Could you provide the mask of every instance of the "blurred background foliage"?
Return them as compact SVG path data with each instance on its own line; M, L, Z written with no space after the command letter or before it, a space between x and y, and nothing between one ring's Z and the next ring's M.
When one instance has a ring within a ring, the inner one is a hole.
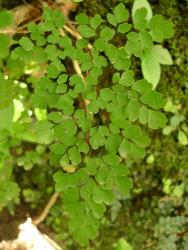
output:
M188 0L150 0L153 12L161 14L173 21L175 29L175 37L163 45L171 52L174 63L171 67L163 67L162 74L158 89L166 99L165 111L168 118L167 127L161 131L150 132L152 142L144 159L136 162L128 161L127 163L134 182L134 189L128 197L122 197L107 211L108 219L103 220L103 225L97 240L91 243L90 249L103 250L187 250L188 246L188 128L187 120L188 114L187 96L188 88ZM35 215L46 202L53 190L51 176L53 171L48 164L48 149L44 146L35 146L31 143L22 143L19 138L7 137L6 130L0 139L0 165L5 164L9 166L17 165L15 169L7 168L2 171L2 165L0 168L1 175L0 179L3 183L3 175L9 176L13 171L15 178L15 183L18 182L21 190L20 202L17 196L19 189L15 184L10 184L10 190L14 189L14 193L5 194L0 190L1 201L6 196L5 202L7 202L7 196L15 197L14 202L7 203L8 211L2 210L0 217L2 222L0 226L0 240L5 238L13 237L4 232L7 221L20 220L24 217L20 211L28 210L31 215ZM68 234L66 217L62 208L63 204L57 203L52 209L45 223L40 229L51 235L67 250L80 249L73 241ZM78 5L77 12L85 12L92 16L98 12L104 17L120 0L85 0ZM5 55L0 63L4 70L10 70L13 78L21 77L23 65L17 65ZM6 1L0 0L1 7L10 9L19 5L26 1ZM22 87L17 87L17 94L21 91L26 105L30 105L27 101L29 93L23 82ZM28 120L32 119L22 110L22 119ZM36 110L36 115L40 121L41 116L45 115ZM133 0L127 0L127 5L131 8ZM2 112L11 113L11 106ZM3 121L0 121L0 128L3 129ZM12 213L13 218L7 215ZM17 102L16 107L21 108ZM13 119L19 119L19 115ZM10 153L7 148L11 148ZM26 138L30 135L25 134ZM16 203L22 204L16 206Z

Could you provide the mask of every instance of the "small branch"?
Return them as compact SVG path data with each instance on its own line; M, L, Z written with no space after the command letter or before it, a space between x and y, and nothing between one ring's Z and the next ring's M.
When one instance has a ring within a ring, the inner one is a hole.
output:
M78 75L80 75L80 76L82 79L85 86L86 88L87 84L86 86L86 81L83 75L78 61L77 60L73 60L73 65L75 70ZM90 102L89 100L85 99L84 98L85 111L87 111L88 113L87 106Z
M77 74L80 75L80 76L82 79L85 86L86 88L87 84L86 86L86 81L83 75L79 64L77 60L74 60L73 63L74 68ZM89 100L85 99L84 98L85 111L88 112L87 105L91 102Z
M21 30L25 28L27 28L30 23L36 22L41 20L41 16L40 16L38 17L37 17L31 21L21 26L18 26L17 30Z
M14 35L18 33L21 34L27 34L28 32L28 30L25 30L30 23L39 21L41 18L42 17L38 17L34 19L32 20L34 21L32 21L21 26L20 26L13 28L9 28L1 30L0 29L0 34Z
M70 26L64 25L64 29L69 33L75 38L78 40L82 39L82 36L77 32L69 27Z
M77 60L74 60L73 63L74 68L77 74L80 75L80 76L84 82L85 84L85 80L83 75L79 64Z
M44 221L48 215L50 210L52 207L56 202L59 197L59 194L58 193L54 193L48 202L41 214L35 219L34 219L32 223L35 225L37 225Z
M75 38L78 40L82 39L82 37L79 33L68 26L66 25L64 25L64 29L69 33ZM91 50L92 49L92 45L90 44L88 44L88 48Z
M76 72L82 79L86 87L86 82L85 78L82 73L79 63L77 60L73 60L73 65ZM78 40L82 39L82 36L75 30L66 25L64 25L64 29L68 32L75 38ZM88 112L87 106L90 102L89 100L85 99L84 98L85 111ZM87 44L89 45L87 46L89 50L93 50L91 49L93 48L91 44Z
M78 60L72 60L73 66L75 71L82 79L85 86L86 88L86 81L79 64ZM82 39L81 35L77 32L69 27L65 25L64 24L64 29L69 32L73 37L77 39L77 40ZM83 100L84 104L84 108L87 113L88 111L87 106L90 102L89 100L85 99ZM63 29L60 29L60 32L61 36L65 36L66 35L63 30ZM90 50L92 47L93 46L89 45L88 44L88 49L89 47L90 46Z
M29 32L24 30L22 31L21 31L13 29L3 29L5 30L1 30L0 33L1 34L11 35L15 35L17 33L22 34L26 34Z
M73 60L73 65L75 70L78 75L80 75L80 76L84 82L85 84L85 80L83 75L79 64L77 60ZM79 33L76 32L70 28L68 26L64 25L65 30L69 30L69 34L70 33L77 39L81 39ZM60 31L61 36L65 36L65 34L63 30L61 28Z

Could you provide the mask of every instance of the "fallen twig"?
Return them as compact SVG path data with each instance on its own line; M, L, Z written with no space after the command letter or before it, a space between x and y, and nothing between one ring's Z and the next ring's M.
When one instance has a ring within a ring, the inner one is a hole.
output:
M35 219L33 219L32 223L35 225L37 225L44 221L48 215L50 210L52 207L56 202L59 197L59 194L58 193L54 193L51 197L44 209L39 216Z

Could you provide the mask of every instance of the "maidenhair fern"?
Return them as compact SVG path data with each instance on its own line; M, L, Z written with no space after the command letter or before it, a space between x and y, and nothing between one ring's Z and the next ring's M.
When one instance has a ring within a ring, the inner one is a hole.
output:
M30 125L17 122L17 126L10 132L23 140L28 140L35 143L49 145L50 153L49 161L55 172L53 176L56 192L62 194L64 208L69 214L69 228L72 235L81 245L85 245L98 235L101 219L105 216L106 207L113 203L118 193L123 196L127 195L132 187L132 183L126 163L126 158L143 158L145 154L145 149L150 144L150 140L143 127L156 129L165 127L167 117L160 111L164 104L160 93L155 89L160 77L160 64L172 64L169 52L157 43L161 43L173 35L172 23L166 20L160 15L153 16L150 6L144 0L140 6L137 0L134 5L131 18L125 5L121 3L115 7L112 13L108 13L105 20L98 14L91 18L82 12L75 17L76 26L75 27L66 19L60 11L44 8L41 22L29 24L28 29L29 35L22 37L19 41L19 46L12 51L11 58L26 63L34 70L35 74L27 78L27 82L30 86L30 96L29 109L34 110L35 114L39 119ZM131 64L133 56L140 60L144 79L139 78ZM111 68L112 75L109 79L108 84L103 84L103 74L107 67ZM120 36L125 43L118 46L116 40ZM7 84L4 89L7 99L9 91ZM28 130L32 131L32 135L28 134Z

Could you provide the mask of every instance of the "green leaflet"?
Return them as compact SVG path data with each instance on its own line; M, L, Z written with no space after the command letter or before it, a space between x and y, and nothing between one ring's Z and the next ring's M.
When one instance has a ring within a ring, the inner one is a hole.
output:
M19 42L19 43L23 48L24 50L28 51L32 50L33 46L33 44L30 39L26 37L22 37Z
M52 124L47 121L39 121L36 125L36 129L35 127L37 140L40 143L48 144L52 142L53 140L54 132L52 126Z
M140 38L140 42L141 42L142 49L146 49L154 47L153 46L153 41L151 36L149 32L145 31L141 31L139 34Z
M0 73L0 83L1 81L0 88L0 109L5 107L12 103L12 98L13 82L11 80L7 80L3 78L5 77Z
M58 77L61 72L59 68L54 64L49 64L47 68L47 73L48 77L54 79Z
M123 139L119 147L119 153L122 158L127 158L127 156L129 156L135 158L143 158L145 155L145 150L141 147L140 147L128 140L124 139Z
M172 60L171 56L168 50L164 48L160 45L155 45L153 48L153 52L155 55L156 61L158 61L158 63L166 65L171 65L173 63Z
M146 18L147 14L147 10L144 8L140 8L142 9L137 9L133 17L133 20L134 28L141 31L144 30L147 23L147 19Z
M115 179L116 187L118 191L122 194L125 194L129 192L129 191L132 187L132 182L130 178L122 176L117 176Z
M96 219L101 219L103 217L106 210L106 208L104 204L98 204L94 203L92 200L88 202L88 206L91 210L93 215Z
M81 162L81 156L78 149L75 147L73 147L69 149L68 152L68 156L72 163L72 164L77 165Z
M75 175L71 175L67 173L63 173L60 171L56 173L55 173L53 177L56 184L56 190L57 192L61 192L69 188L70 187L75 187L77 182L76 176Z
M0 29L4 28L8 26L11 26L13 22L13 18L12 13L6 10L2 10L4 11L0 11Z
M57 28L63 28L63 27L65 23L65 18L63 14L62 16L62 12L58 10L55 10L53 13L53 17L55 25Z
M121 137L117 135L113 134L110 134L107 138L105 142L105 147L107 151L113 152L117 152L117 149L120 143L121 139Z
M85 216L83 216L82 221L80 224L81 225L77 228L79 229L75 231L73 235L74 235L75 239L81 243L81 245L87 245L88 243L88 239L94 239L97 235L99 225L99 221L97 219L96 220L92 214L85 214ZM70 221L71 228L73 227ZM76 218L73 219L76 220Z
M172 22L169 21L171 20L164 20L163 16L159 15L154 15L149 21L147 25L147 26L150 30L151 36L152 34L152 39L157 42L162 42L163 40L171 38L174 34L173 26Z
M109 41L110 40L114 37L115 33L115 31L113 29L106 27L102 29L100 33L101 38L105 40L105 41Z
M156 87L160 79L161 71L160 65L158 61L155 60L155 56L152 49L150 50L145 51L142 57L141 64L143 75L146 80L150 82L153 86L153 88L157 88Z
M124 239L122 237L118 242L116 249L117 250L133 250L132 246Z
M95 178L99 185L103 186L104 185L107 183L109 176L109 167L104 164L105 165L103 165L100 167L95 175Z
M102 19L100 15L96 14L98 15L95 15L92 19L91 17L90 24L93 29L97 29L100 25L102 23Z
M157 88L156 87L159 81L161 72L160 65L161 64L171 65L172 63L172 59L167 49L165 49L160 45L154 45L153 48L146 50L143 55L141 59L142 63L142 71L145 78L147 80L153 85L153 88ZM152 67L151 65L152 63Z
M88 25L89 23L89 18L85 13L81 13L77 15L75 19L77 23L77 24L82 25Z
M129 120L133 122L137 120L138 118L139 113L140 105L138 101L130 100L125 110L125 114L127 115Z
M147 124L149 112L149 110L146 106L142 105L142 107L140 109L139 114L139 118L138 118L142 125L143 124Z
M178 140L180 144L185 146L186 145L188 144L188 138L185 132L181 130L179 130L178 133Z
M148 1L146 0L135 0L133 6L132 11L132 15L133 17L135 13L138 9L145 8L147 11L147 17L146 15L147 20L150 20L153 15L151 6L150 5Z
M147 81L143 79L141 80L136 81L133 85L133 89L137 91L138 93L143 94L146 92L150 91L152 89L152 85Z
M9 180L4 180L2 181L1 182L0 189L0 193L1 201L0 210L5 206L7 206L10 201L15 200L19 197L20 188L19 188L17 183Z
M122 33L126 33L130 31L132 27L132 25L127 23L121 23L123 24L119 24L118 29L119 32Z
M110 13L107 14L107 19L110 24L114 26L117 26L118 22L117 18L115 18L117 17Z
M78 28L78 30L83 37L86 38L90 38L94 36L95 36L95 31L87 25L80 25Z
M141 99L141 102L155 109L158 109L164 107L165 102L162 98L161 94L154 90L150 90L152 91L147 92L141 96L140 101Z
M118 22L119 23L123 22L127 20L129 16L129 12L128 11L125 7L124 4L121 3L115 7L114 10L114 14Z
M123 72L123 74L122 74L120 79L119 82L121 84L125 86L131 86L134 81L134 72L130 70L126 70L128 71Z
M11 130L13 125L14 108L14 107L12 103L11 103L7 106L2 108L1 106L0 111L0 130L3 129Z
M65 152L67 147L63 144L59 143L55 143L57 144L53 144L51 150L52 148L52 152L54 152L56 154L63 155Z
M162 128L164 128L166 124L167 120L164 114L160 112L151 110L149 110L148 119L148 126L153 129Z
M115 198L115 196L112 191L108 190L106 190L97 186L96 187L93 191L92 197L94 202L97 204L103 204L103 203L107 205L111 205L113 202Z
M9 54L10 41L10 37L8 35L4 34L0 34L0 44L1 42L0 51L0 59L2 59L6 58Z
M125 128L124 129L124 136L135 143L139 146L142 147L146 147L150 144L150 140L149 140L148 136L143 135L142 131L140 127L136 125L130 125Z

